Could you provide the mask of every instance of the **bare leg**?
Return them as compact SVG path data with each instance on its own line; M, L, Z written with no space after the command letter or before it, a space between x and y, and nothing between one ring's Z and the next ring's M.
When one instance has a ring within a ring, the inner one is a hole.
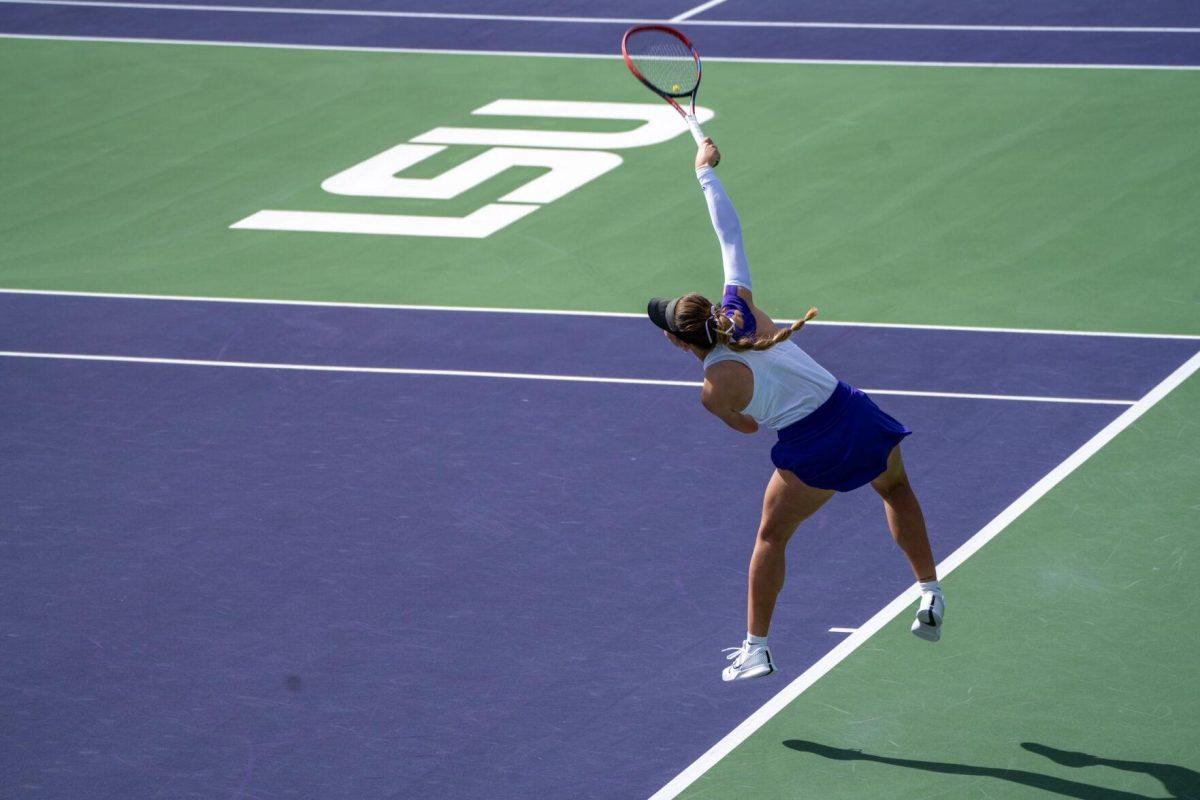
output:
M833 491L813 488L804 483L791 472L777 470L770 480L764 496L761 522L749 568L747 619L747 631L756 636L767 636L776 601L785 579L785 549L790 538L801 522L811 516L833 495Z
M936 580L936 568L928 538L922 511L905 471L898 444L889 455L887 470L872 482L872 486L883 499L888 524L894 539L906 556L918 581Z

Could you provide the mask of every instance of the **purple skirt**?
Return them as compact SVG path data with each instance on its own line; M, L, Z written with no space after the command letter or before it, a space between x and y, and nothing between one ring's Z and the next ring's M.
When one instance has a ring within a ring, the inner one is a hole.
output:
M807 484L816 488L848 492L867 484L885 471L889 454L900 441L911 433L905 426L881 410L866 393L841 381L828 400L809 415L778 431L778 441L771 450L772 461L777 468L790 471Z

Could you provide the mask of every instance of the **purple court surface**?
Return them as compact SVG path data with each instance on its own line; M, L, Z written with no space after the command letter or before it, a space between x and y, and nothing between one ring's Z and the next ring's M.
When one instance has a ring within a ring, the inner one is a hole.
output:
M799 532L773 634L780 678L734 688L720 683L721 648L737 645L742 632L745 569L769 464L770 433L741 437L703 413L692 385L699 366L662 342L647 321L626 317L62 296L0 292L0 487L4 658L0 664L6 719L0 785L16 788L36 778L40 797L607 798L648 796L840 640L830 627L857 627L912 582L870 489L837 498ZM828 324L804 329L801 345L845 379L873 390L880 404L915 430L904 449L939 555L947 554L1196 351L1195 340L921 329ZM563 376L648 381L643 383L562 380Z
M635 20L685 18L679 22L706 57L846 61L1188 67L1200 66L1200 5L1190 0L1082 4L1058 0L1011 0L1004 2L930 0L901 4L878 0L793 2L789 0L739 0L696 11L702 3L623 0L602 4L578 2L460 0L436 3L407 0L123 0L0 0L0 33L16 35L270 44L274 45L587 54L611 55L621 31Z

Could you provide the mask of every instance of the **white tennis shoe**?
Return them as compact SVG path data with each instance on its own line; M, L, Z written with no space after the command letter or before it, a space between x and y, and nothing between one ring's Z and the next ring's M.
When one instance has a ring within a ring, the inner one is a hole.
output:
M918 637L927 641L936 642L940 639L945 608L944 599L940 591L923 591L921 597L921 601L914 621L911 628L911 632Z
M727 682L764 677L773 673L775 668L768 646L760 645L753 645L745 640L740 648L726 648L723 652L730 653L725 657L733 663L725 668L722 673L722 680Z

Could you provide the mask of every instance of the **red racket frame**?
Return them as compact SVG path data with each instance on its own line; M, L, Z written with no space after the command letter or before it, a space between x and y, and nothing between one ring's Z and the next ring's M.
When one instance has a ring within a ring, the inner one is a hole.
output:
M688 37L680 31L669 26L657 24L648 24L633 27L626 31L622 38L621 47L622 54L625 64L632 74L642 83L669 103L686 119L689 115L674 98L691 96L691 117L695 117L695 102L702 75L701 61L698 52ZM683 92L676 94L667 93L657 88L647 80L634 64L627 50L627 42L630 36L638 32L646 30L658 30L669 34L677 38L690 50L695 62L697 73L697 79L696 86L689 92Z

